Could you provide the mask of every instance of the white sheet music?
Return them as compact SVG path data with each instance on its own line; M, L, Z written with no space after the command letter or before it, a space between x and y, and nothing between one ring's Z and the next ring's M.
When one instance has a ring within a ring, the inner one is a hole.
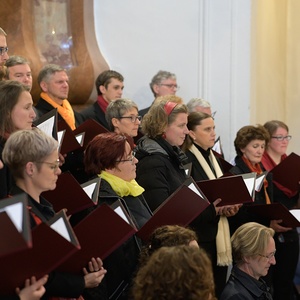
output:
M63 218L59 218L56 222L53 223L50 227L58 233L63 237L70 242L71 242L71 239L65 223Z
M113 210L125 221L129 224L130 224L126 216L120 206L119 206Z
M65 131L66 130L61 130L63 131L59 131L57 132L58 144L58 149L60 149L63 138Z
M54 127L55 116L53 116L51 117L38 125L36 126L45 133L50 136L52 136L53 127Z
M300 220L300 209L294 209L290 210L290 212L299 222Z
M188 187L189 188L199 196L203 199L204 199L200 192L199 191L194 184L195 183L191 183Z
M83 189L88 196L92 199L92 196L95 189L97 183L95 183L97 182L93 183L83 188Z
M0 209L0 212L5 211L12 221L15 226L19 232L22 232L23 230L23 203L16 203L5 207L2 209Z

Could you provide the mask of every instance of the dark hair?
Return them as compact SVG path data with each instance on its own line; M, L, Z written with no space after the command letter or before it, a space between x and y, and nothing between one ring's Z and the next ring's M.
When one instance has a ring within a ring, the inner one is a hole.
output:
M201 124L202 120L210 118L214 119L212 117L212 116L206 113L200 112L191 112L188 116L188 121L187 126L189 130L195 130L195 128L196 126ZM182 146L182 149L185 153L185 151L189 150L193 143L193 142L190 136L188 135L187 135L184 142Z
M93 175L100 174L103 170L107 169L111 169L115 167L117 163L117 160L121 159L124 155L126 142L128 142L132 150L134 148L134 144L132 138L125 134L119 134L112 132L108 132L95 136L92 141L90 141L85 151L84 157L84 161L85 169L88 174Z
M256 140L261 140L265 141L266 145L267 145L270 139L270 137L268 131L261 125L254 126L250 125L242 127L237 133L236 136L234 143L235 149L238 156L242 156L243 154L241 150L245 148L251 141Z
M25 91L29 92L29 87L22 84L22 83L15 81L8 80L6 81L0 81L0 136L3 136L7 133L11 133L15 131L15 127L12 121L11 117L11 113L13 109L18 102L20 95Z
M153 254L145 265L140 268L135 279L132 291L133 300L154 300L158 299L163 300L193 300L206 299L215 300L213 275L211 262L204 250L200 248L188 246L177 246L173 247L162 247Z
M140 264L143 265L156 250L162 247L168 247L182 245L189 245L190 241L197 240L197 234L191 229L176 225L166 225L158 228L154 230L149 239L148 243L142 249L140 255Z
M105 87L107 89L108 86L111 81L112 78L114 78L122 82L124 81L124 77L119 73L117 71L111 70L107 70L99 74L95 82L95 84L98 95L102 95L102 94L99 88L101 85Z

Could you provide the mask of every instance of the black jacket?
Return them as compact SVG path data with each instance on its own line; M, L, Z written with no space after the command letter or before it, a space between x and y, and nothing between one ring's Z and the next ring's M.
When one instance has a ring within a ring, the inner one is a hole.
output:
M79 124L80 124L89 119L93 119L99 123L107 129L110 130L107 122L105 117L105 113L100 107L97 101L79 113L79 118L78 116Z
M173 147L162 138L151 139L145 136L140 139L136 148L136 156L139 161L137 165L137 182L145 189L144 196L151 210L153 211L160 205L185 181L186 177L183 165L187 162L187 158L183 152L177 147Z
M102 297L106 292L109 299L117 299L118 295L121 299L127 299L133 277L137 268L140 249L140 241L134 236L128 240L121 246L111 254L103 261L104 267L108 271L103 282L95 289L86 291L83 296L86 299L94 300L99 299L106 299ZM152 214L145 201L142 195L136 197L130 196L126 196L122 198L117 195L108 182L103 179L101 179L98 201L98 206L104 203L111 205L116 201L120 200L133 220L139 228L150 218ZM71 221L73 225L77 223L96 208L97 206L86 209L72 216ZM106 241L97 241L101 243Z
M257 280L244 272L235 266L231 271L231 275L221 295L220 300L272 300L272 297L266 284L262 279Z

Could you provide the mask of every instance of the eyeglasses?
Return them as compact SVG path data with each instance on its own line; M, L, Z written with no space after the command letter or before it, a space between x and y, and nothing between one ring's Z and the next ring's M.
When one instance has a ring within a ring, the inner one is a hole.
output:
M50 163L52 162L41 161L35 162L37 163L46 164L50 166L50 167L54 172L57 171L60 165L60 161L59 158L56 162Z
M214 118L214 116L215 116L217 111L214 111L211 115L212 118Z
M286 135L288 136L273 136L271 137L277 140L278 141L288 140L287 141L291 140L292 136L290 135Z
M2 56L6 53L8 52L8 47L0 47L0 55Z
M272 259L275 255L276 253L276 249L275 251L271 253L268 255L267 255L258 254L259 256L267 258L268 260Z
M179 90L180 87L176 84L160 84L160 86L166 86L171 89L174 89Z
M119 119L130 119L132 123L134 123L138 120L141 121L142 120L142 116L122 116L124 117L119 117Z
M136 154L137 153L133 152L132 153L128 159L118 160L115 162L128 162L128 161L132 163L133 165L134 163L134 159Z

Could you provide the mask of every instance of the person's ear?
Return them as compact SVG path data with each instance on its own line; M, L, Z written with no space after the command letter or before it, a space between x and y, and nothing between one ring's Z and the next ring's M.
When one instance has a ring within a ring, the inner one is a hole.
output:
M40 86L43 92L47 92L48 90L48 86L46 82L45 81L41 81Z
M25 166L25 173L30 177L32 177L34 173L35 169L35 166L33 162L27 162Z
M114 128L118 127L119 123L119 119L115 118L112 118L111 122L112 120L112 124Z
M196 139L196 135L195 134L192 130L189 131L189 135L193 141L194 140Z
M159 85L155 84L153 85L153 89L156 95L159 94Z
M106 90L105 86L104 85L100 85L99 88L99 92L100 90L101 94L105 94Z

